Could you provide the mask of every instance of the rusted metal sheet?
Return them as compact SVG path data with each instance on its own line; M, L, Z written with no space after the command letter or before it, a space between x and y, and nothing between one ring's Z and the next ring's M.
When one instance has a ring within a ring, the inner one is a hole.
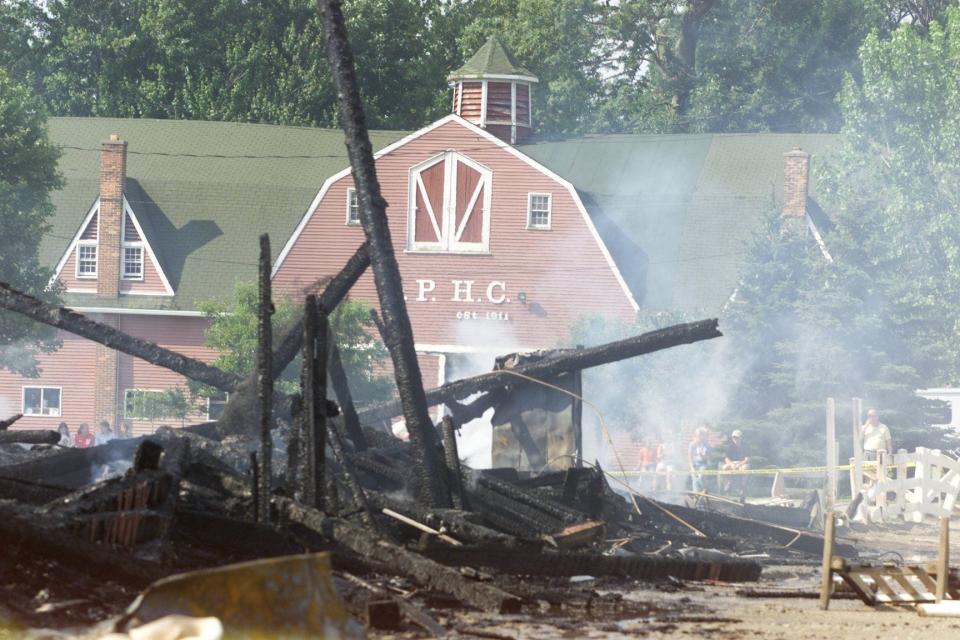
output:
M196 617L214 616L220 620L224 628L224 637L242 639L272 637L301 638L363 638L363 632L359 625L351 620L332 582L329 553L317 553L260 560L176 575L155 582L146 589L134 606L126 621L130 627L156 620L168 615L182 615Z

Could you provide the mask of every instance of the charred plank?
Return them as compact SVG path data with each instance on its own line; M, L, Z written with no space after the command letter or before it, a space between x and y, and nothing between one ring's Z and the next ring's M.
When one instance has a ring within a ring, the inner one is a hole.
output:
M0 432L0 445L7 444L57 444L60 440L60 435L57 431L49 430L17 430L13 431L4 431Z
M352 55L340 3L336 0L319 0L318 4L323 21L328 57L338 92L340 111L359 203L360 221L366 237L385 330L384 340L393 362L400 403L417 459L416 472L419 477L418 489L422 500L432 506L444 507L450 505L450 495L443 466L438 453L436 434L430 419L400 275L386 214L387 204L381 194Z
M39 299L14 289L5 283L0 283L0 308L16 312L42 323L58 328L144 360L152 364L180 373L186 377L225 391L232 391L241 381L240 377L158 345L149 341L137 338L66 308L51 305Z
M509 371L539 379L548 379L564 373L595 367L681 345L721 337L716 318L677 325L594 347L575 350L526 364L522 364L508 371L496 371L452 382L426 392L426 402L432 406L462 399L477 393L487 392L512 384L524 384L522 380ZM400 408L395 401L370 407L360 412L360 419L366 425L398 414ZM485 402L474 407L472 413L484 406Z

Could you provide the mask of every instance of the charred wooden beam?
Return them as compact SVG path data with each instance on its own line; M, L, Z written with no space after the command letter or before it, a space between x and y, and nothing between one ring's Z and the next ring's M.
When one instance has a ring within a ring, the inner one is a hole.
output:
M314 308L314 351L312 359L312 378L314 405L311 412L313 417L311 442L313 447L312 453L314 462L313 469L314 506L319 510L324 511L324 498L326 487L326 457L328 426L326 412L321 408L327 397L327 374L328 346L330 342L329 319L325 310Z
M329 444L340 467L341 476L349 491L354 504L361 512L361 516L364 523L368 528L376 530L377 526L372 516L367 498L351 467L338 432L328 423L327 427Z
M649 332L629 338L542 359L538 361L520 365L508 371L495 371L452 382L426 392L426 402L431 406L461 399L477 393L488 392L507 385L524 383L515 373L539 379L549 379L564 373L595 367L685 344L721 337L716 318L681 324ZM399 411L398 403L394 401L370 407L360 412L361 423L368 424L397 415Z
M339 0L318 0L326 37L328 58L337 87L342 121L359 203L361 224L368 243L372 268L386 334L384 339L392 360L403 414L417 458L418 490L423 501L433 506L450 506L450 496L443 465L438 453L437 438L429 414L401 280L386 213L387 204L381 194L367 128L351 49Z
M301 418L304 439L303 464L308 471L302 478L304 482L300 488L304 501L319 510L324 511L325 484L323 480L325 461L325 430L321 423L326 420L319 415L317 404L326 396L321 394L321 386L318 380L318 352L320 348L318 341L318 313L315 295L310 295L306 298L303 317L303 329L301 392L303 403Z
M446 509L434 509L420 505L412 501L400 501L380 492L371 491L367 493L371 506L379 510L386 508L408 515L438 530L444 530L461 540L483 545L493 545L501 548L516 547L519 542L517 538L489 528L470 520L473 515L465 511Z
M111 348L142 359L152 364L180 373L186 377L225 391L232 391L241 381L240 377L140 338L135 337L63 307L56 307L34 297L14 289L5 283L0 283L0 308L19 313L37 321L83 337Z
M456 438L456 426L451 416L443 416L441 426L445 460L450 478L451 494L453 505L456 509L464 509L467 502L463 490L461 469Z
M362 275L370 264L368 246L365 241L347 261L338 273L328 281L323 291L317 299L317 306L328 314L332 313L349 292L352 287ZM291 323L289 329L280 340L276 347L273 357L276 375L280 375L301 350L303 342L303 333L301 328L303 323L303 317L298 315Z
M294 394L291 398L291 416L290 427L287 440L287 464L285 481L291 495L305 502L308 491L303 453L305 428L304 423L303 401L301 394ZM303 371L301 377L301 388L303 385Z
M63 488L32 482L0 477L0 500L15 500L21 503L36 505L41 505L62 497L68 491Z
M329 373L332 385L343 416L343 424L346 435L352 442L357 451L364 451L368 446L353 400L345 370L335 340L331 340L330 344Z
M322 513L284 498L276 498L275 502L286 519L317 532L332 536L338 545L363 557L386 566L392 571L410 578L419 584L451 595L464 604L485 611L500 613L517 613L520 609L520 599L492 585L467 580L460 573L376 536L365 529L336 518L325 518Z
M476 550L461 548L438 548L423 552L428 556L444 564L455 566L487 567L507 574L563 577L572 575L619 576L639 580L664 580L670 577L688 580L717 580L725 582L745 582L759 580L762 568L756 561L734 560L714 562L641 556L609 556L591 553L568 553L532 554L528 551L501 550L491 549Z
M10 501L0 501L0 546L7 549L18 548L20 553L32 553L39 556L81 568L89 574L108 580L123 582L136 586L143 586L170 572L161 565L142 558L132 562L129 556L92 544L84 544L74 536L63 531L59 522L55 525L50 525L47 518L39 517L35 509L23 507Z
M543 513L560 522L571 523L586 519L583 513L544 497L519 488L511 484L479 471L471 471L472 478L478 487L483 487L525 506Z
M274 399L272 357L272 321L273 307L271 287L271 255L269 237L266 233L260 236L259 274L258 281L259 294L257 334L258 338L257 365L260 434L260 482L257 488L258 504L257 521L261 523L269 523L270 511L270 491L272 476L272 440L271 431L273 424L272 408Z
M23 417L23 414L16 414L5 420L0 421L0 431L6 430L13 424Z
M0 432L0 445L17 443L22 444L55 444L59 442L61 436L57 431L49 430L16 430L14 431L6 431Z

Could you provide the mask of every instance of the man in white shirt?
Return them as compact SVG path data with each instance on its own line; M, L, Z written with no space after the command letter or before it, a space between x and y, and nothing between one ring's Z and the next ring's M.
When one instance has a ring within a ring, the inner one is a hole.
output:
M876 460L878 456L878 452L882 451L887 454L892 453L892 444L890 432L887 426L880 422L878 413L876 409L870 408L867 413L867 421L861 428L861 435L862 439L864 456L866 460Z

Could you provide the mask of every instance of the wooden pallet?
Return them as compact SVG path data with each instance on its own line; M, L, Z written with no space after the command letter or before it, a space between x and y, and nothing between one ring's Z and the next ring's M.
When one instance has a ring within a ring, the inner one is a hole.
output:
M905 565L901 566L888 564L877 565L850 563L841 557L833 556L831 563L831 574L839 576L848 587L861 598L864 603L870 606L889 604L911 605L936 602L936 566ZM960 576L954 571L950 571L944 596L945 600L960 600Z

